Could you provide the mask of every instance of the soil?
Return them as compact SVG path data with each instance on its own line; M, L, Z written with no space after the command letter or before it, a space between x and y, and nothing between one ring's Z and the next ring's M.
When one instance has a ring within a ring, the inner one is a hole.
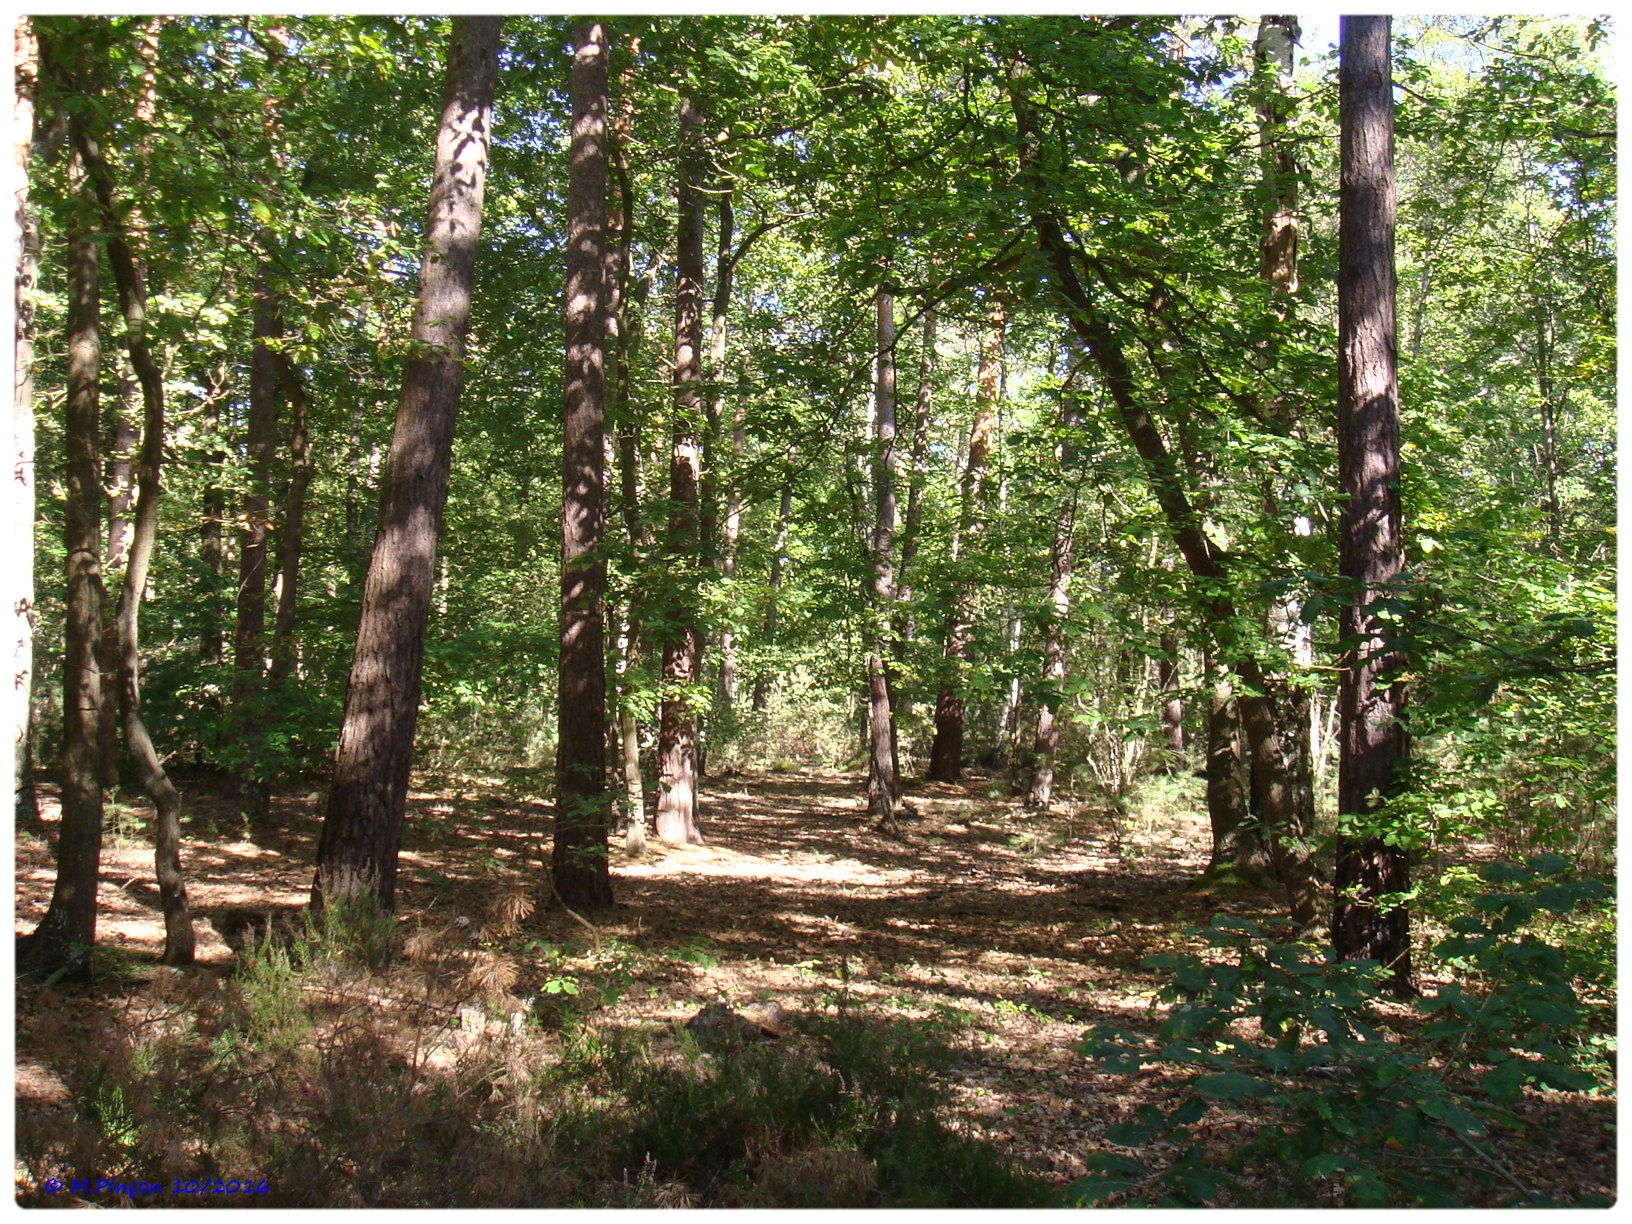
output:
M1201 946L1190 931L1219 911L1268 918L1280 913L1277 895L1200 885L1209 839L1199 795L1183 795L1157 818L1137 820L1069 798L1048 815L1026 813L993 776L911 787L912 816L894 838L869 829L862 806L862 778L807 772L710 778L700 815L706 845L673 848L652 840L639 859L613 848L615 909L579 917L545 905L540 883L552 813L527 776L422 780L411 796L398 879L398 918L407 925L490 925L508 897L540 902L504 941L519 967L511 996L546 1001L550 982L575 964L604 964L607 947L627 949L628 981L594 1023L624 1026L683 1023L712 1002L743 1010L774 1001L795 1028L801 1013L845 1009L915 1018L943 1032L960 1050L952 1097L957 1122L1062 1185L1082 1176L1108 1125L1131 1119L1141 1103L1171 1095L1158 1073L1136 1083L1096 1071L1077 1049L1085 1030L1100 1023L1149 1030L1158 976L1141 963L1154 952ZM230 974L246 929L299 915L307 899L323 804L315 787L276 794L267 821L247 825L221 782L185 777L188 887L199 929L199 973ZM1559 1201L1615 1193L1615 1108L1613 1097L1531 1092L1515 1111L1536 1124L1494 1137L1512 1178ZM110 1007L157 975L163 930L140 803L111 811L100 895L99 980L89 988ZM18 1112L71 1110L70 1094L38 1046L85 990L19 983L17 1049ZM16 932L29 932L46 909L52 884L56 796L41 792L46 838L19 833L16 846ZM1203 1136L1218 1142L1242 1119L1216 1115ZM1474 1173L1492 1203L1508 1190L1494 1174ZM541 946L573 949L543 963Z

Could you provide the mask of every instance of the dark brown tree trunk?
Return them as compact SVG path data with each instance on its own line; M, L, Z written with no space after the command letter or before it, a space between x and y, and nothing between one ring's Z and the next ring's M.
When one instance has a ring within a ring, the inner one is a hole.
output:
M1255 877L1266 875L1273 867L1257 826L1249 820L1249 784L1240 713L1228 674L1209 667L1210 700L1207 727L1206 796L1212 843L1209 871L1235 871Z
M568 197L569 224L567 245L560 639L558 702L557 805L551 868L555 893L563 904L575 908L605 907L613 903L607 851L610 798L606 782L606 708L603 607L605 594L604 507L605 220L607 189L607 37L603 24L587 20L577 27L571 81L573 116Z
M225 367L217 367L204 376L205 392L202 408L203 428L211 448L205 461L205 486L202 494L201 559L215 582L203 603L203 621L200 637L200 659L206 664L220 664L224 659L223 619L219 601L224 593L220 588L226 571L222 526L226 513L226 495L221 481L227 455L221 444L221 403L226 391L227 379Z
M993 298L988 315L988 328L979 359L974 420L971 429L963 485L957 548L953 552L966 555L973 550L983 525L985 487L997 423L997 408L1000 401L1005 314L1001 300ZM972 634L975 584L965 579L959 583L943 647L943 676L937 699L934 722L935 726L927 775L933 781L958 781L962 773L965 723L964 670Z
M237 769L240 794L250 819L265 818L269 805L268 763L264 761L267 722L271 715L265 699L267 554L270 529L270 487L278 404L277 356L266 341L278 339L282 331L268 263L261 261L255 272L247 440L248 473L239 528L239 569L234 640L234 724L242 757Z
M1074 566L1074 540L1078 501L1077 488L1072 474L1077 466L1077 448L1072 435L1081 420L1075 396L1068 389L1061 396L1060 421L1066 436L1058 451L1059 463L1069 482L1062 490L1056 517L1052 550L1048 618L1044 632L1044 664L1041 689L1038 694L1038 722L1032 750L1032 771L1027 790L1026 807L1038 811L1048 811L1051 807L1055 757L1059 739L1059 711L1064 699L1063 687L1067 672L1065 628L1070 606L1070 587Z
M900 622L895 628L895 658L898 674L904 673L908 646L916 637L916 615L913 610L912 563L916 557L924 492L927 485L929 428L932 412L937 355L936 338L936 315L932 306L925 309L922 324L922 348L919 379L917 388L906 505L901 534L896 600ZM910 714L915 696L911 682L895 684L895 714L898 724Z
M1163 772L1174 773L1184 769L1186 752L1183 701L1180 696L1179 645L1177 637L1170 632L1162 635L1159 642L1160 656L1158 663L1158 689L1163 695L1161 703L1161 719L1166 758L1163 768Z
M1381 804L1400 792L1406 749L1403 684L1387 677L1402 662L1374 605L1388 594L1402 567L1398 396L1395 311L1393 116L1389 17L1344 17L1340 24L1341 177L1339 251L1339 466L1346 503L1341 536L1341 571L1353 594L1341 615L1341 637L1353 645L1344 660L1340 694L1339 829L1333 937L1339 957L1372 958L1388 968L1395 992L1411 992L1409 910L1389 900L1409 887L1406 851L1385 841L1373 818Z
M282 509L282 523L275 554L278 577L278 598L272 638L269 680L274 691L292 675L299 657L295 630L299 604L299 581L304 545L304 520L313 470L305 388L295 365L282 353L277 355L277 369L290 409L290 442L291 474Z
M56 879L49 908L32 935L22 960L35 969L85 966L95 939L103 808L100 741L105 697L100 647L103 597L101 510L104 497L99 460L99 375L100 367L98 245L91 237L96 227L88 214L80 213L67 240L67 401L64 437L67 493L65 505L66 593L61 810ZM78 180L77 154L71 154L70 186ZM69 124L76 128L81 121L76 115Z
M672 844L702 844L697 811L696 718L689 689L698 679L701 649L696 586L700 574L700 437L704 425L701 399L702 275L701 114L687 97L680 104L674 394L670 472L670 514L667 550L670 558L671 610L663 644L663 685L658 744L659 791L656 824L656 837Z
M768 574L768 597L762 637L766 650L776 646L778 624L778 603L783 580L785 555L788 541L792 501L791 447L789 458L790 471L783 481L780 495L776 534ZM767 710L772 683L771 674L767 671L756 677L752 699L752 707L757 713Z
M14 206L16 275L15 286L14 408L6 460L8 529L14 543L0 600L10 616L7 721L13 753L14 811L29 824L38 825L37 799L29 766L31 694L34 665L34 525L36 514L34 475L35 430L33 372L36 323L34 294L38 275L40 233L29 200L29 159L35 123L35 97L38 74L38 50L29 18L18 15L14 32L15 98L13 119L15 190Z
M447 498L454 424L460 391L485 185L501 25L500 17L454 17L419 289L390 454L382 484L378 526L364 590L361 616L311 897L317 909L330 900L373 894L382 909L391 911L420 694L436 549Z
M890 656L888 635L895 594L894 563L894 538L896 514L896 407L894 294L888 285L881 283L876 296L876 359L873 482L875 512L871 543L873 575L872 639L868 661L869 759L870 765L867 798L868 815L883 831L896 832L896 806L898 795L895 731L886 661Z
M1264 675L1248 644L1237 640L1236 613L1224 559L1211 544L1188 497L1179 470L1137 387L1119 339L1096 307L1079 279L1069 243L1057 219L1042 206L1047 191L1036 163L1038 143L1036 122L1022 94L1026 70L1018 64L1011 76L1011 97L1021 137L1021 159L1040 247L1053 275L1051 284L1087 350L1145 468L1153 494L1176 545L1203 591L1202 606L1222 649L1229 654L1246 690L1263 693ZM1265 822L1277 872L1286 888L1292 919L1307 927L1319 919L1319 879L1308 845L1293 835L1292 793L1284 778L1273 776L1280 753L1273 714L1265 697L1241 695L1238 701L1251 760L1266 771Z

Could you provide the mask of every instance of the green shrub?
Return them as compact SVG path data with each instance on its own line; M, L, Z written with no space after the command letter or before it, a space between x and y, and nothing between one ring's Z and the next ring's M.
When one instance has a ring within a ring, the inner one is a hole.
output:
M1187 1068L1185 1098L1170 1109L1148 1104L1134 1120L1107 1129L1109 1143L1131 1150L1177 1146L1179 1156L1161 1168L1149 1157L1101 1151L1090 1159L1091 1174L1072 1187L1071 1200L1087 1204L1118 1196L1175 1204L1206 1204L1228 1195L1243 1169L1274 1167L1288 1204L1459 1206L1460 1188L1445 1171L1475 1158L1491 1174L1503 1169L1483 1144L1489 1122L1518 1123L1506 1108L1528 1087L1582 1090L1595 1082L1574 1056L1586 1018L1561 951L1534 933L1538 915L1563 915L1608 893L1599 881L1571 879L1564 860L1546 855L1523 866L1499 863L1484 870L1484 881L1501 888L1477 898L1433 951L1464 978L1415 1003L1426 1022L1410 1040L1381 1027L1375 1005L1382 991L1380 967L1367 960L1340 962L1309 944L1274 940L1268 932L1287 924L1216 917L1203 934L1224 959L1167 953L1145 962L1171 975L1160 997L1173 1002L1153 1041L1107 1027L1091 1030L1081 1048L1104 1069L1132 1075L1151 1063ZM1257 1123L1250 1136L1228 1153L1224 1169L1209 1161L1195 1129L1218 1105L1249 1113ZM1516 1182L1518 1198L1534 1201Z

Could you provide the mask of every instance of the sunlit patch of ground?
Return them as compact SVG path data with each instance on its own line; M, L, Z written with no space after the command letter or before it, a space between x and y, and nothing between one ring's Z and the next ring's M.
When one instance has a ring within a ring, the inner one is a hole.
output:
M1187 932L1221 908L1256 917L1278 913L1279 897L1236 893L1214 898L1192 888L1206 863L1208 830L1196 780L1181 779L1158 814L1124 816L1070 796L1047 816L1022 811L997 778L911 788L917 816L903 820L899 839L872 831L864 817L861 778L813 773L731 777L703 795L703 847L669 847L653 841L640 859L613 845L615 910L591 915L593 935L569 914L547 908L540 868L548 850L549 803L499 778L423 779L412 793L397 886L402 926L479 932L503 897L526 896L540 907L512 933L482 945L517 968L509 995L541 1016L572 1007L579 1023L666 1033L714 1000L738 1007L774 998L792 1013L838 1011L911 1018L961 1050L954 1087L958 1126L991 1139L1061 1184L1082 1174L1106 1127L1169 1091L1159 1075L1130 1086L1094 1072L1075 1049L1092 1024L1148 1027L1157 980L1141 963L1151 953L1197 944ZM276 798L269 820L250 827L230 795L197 781L187 788L186 865L205 971L228 971L237 955L222 931L250 914L298 915L307 899L322 807L310 788ZM164 935L151 878L151 846L137 827L105 845L99 939L133 992L152 979ZM45 840L18 837L16 930L30 931L48 903L53 867ZM36 1109L64 1108L65 1091L32 1048L35 1026L19 1025L19 1104ZM456 1009L444 1008L413 1056L450 1067L469 1036ZM616 988L601 1000L550 992L564 981ZM388 1015L398 1004L382 997L377 1006L405 1034L424 1018ZM45 796L46 830L54 832L55 803Z

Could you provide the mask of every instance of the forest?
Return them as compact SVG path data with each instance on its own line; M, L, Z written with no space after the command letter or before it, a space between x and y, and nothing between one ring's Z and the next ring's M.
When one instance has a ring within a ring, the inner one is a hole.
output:
M15 375L3 568L14 658L6 700L14 788L16 1201L26 1206L602 1207L1607 1206L1616 1198L1616 37L1609 18L1245 16L20 16L14 25Z

